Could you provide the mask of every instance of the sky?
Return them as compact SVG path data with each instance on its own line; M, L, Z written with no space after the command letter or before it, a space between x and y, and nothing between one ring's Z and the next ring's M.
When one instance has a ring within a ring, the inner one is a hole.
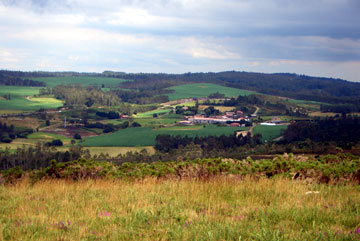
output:
M108 70L132 73L143 72L160 73L213 72L230 70L272 73L284 72L336 78L360 82L360 0L167 0L5 0L0 0L0 69L31 71L64 71L97 72Z

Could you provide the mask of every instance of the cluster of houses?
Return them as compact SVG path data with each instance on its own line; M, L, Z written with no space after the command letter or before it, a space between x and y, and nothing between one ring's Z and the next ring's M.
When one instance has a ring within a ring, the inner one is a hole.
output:
M179 122L179 124L185 125L204 124L227 124L230 126L238 126L245 125L245 122L248 122L249 120L248 118L244 117L244 113L241 111L237 111L235 112L226 112L224 115L220 116L212 116L206 117L205 114L192 116L187 116L186 115L185 120Z

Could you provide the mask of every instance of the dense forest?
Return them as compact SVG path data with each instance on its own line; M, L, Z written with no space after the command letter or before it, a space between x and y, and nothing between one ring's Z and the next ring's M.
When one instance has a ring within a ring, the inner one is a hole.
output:
M299 121L295 122L288 127L284 134L284 140L289 143L299 141L303 141L307 139L317 142L331 142L331 141L344 144L351 146L359 141L360 141L360 119L353 117L343 118L330 118L311 121Z

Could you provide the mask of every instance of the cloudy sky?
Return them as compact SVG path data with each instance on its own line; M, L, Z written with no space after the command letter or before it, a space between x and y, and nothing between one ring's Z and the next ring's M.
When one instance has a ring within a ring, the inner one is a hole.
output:
M130 72L165 72L169 73L202 72L230 70L266 72L284 72L341 78L352 81L360 81L360 0L168 0L4 0L0 0L0 69L61 71L68 70L90 72L100 72L107 70Z

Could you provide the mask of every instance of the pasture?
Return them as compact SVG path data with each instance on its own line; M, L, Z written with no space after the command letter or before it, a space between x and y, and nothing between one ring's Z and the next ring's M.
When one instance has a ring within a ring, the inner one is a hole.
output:
M255 94L256 92L245 90L227 87L215 84L207 83L198 83L194 84L189 84L171 87L167 88L175 91L174 93L168 94L169 100L172 101L174 100L195 97L199 98L202 97L206 97L213 93L218 92L223 94L227 97L237 96L242 95L248 95Z
M359 240L359 205L360 193L357 185L336 185L310 184L278 178L270 179L262 178L258 180L243 178L218 177L206 181L186 180L158 180L150 178L139 181L101 180L72 181L60 180L45 180L32 185L24 181L16 185L0 186L0 240L135 240L287 240Z
M35 80L41 81L45 82L47 86L52 88L52 87L63 84L65 85L74 84L80 84L84 86L94 85L101 86L103 83L105 88L115 87L119 85L119 83L126 81L126 80L118 78L97 77L45 77L41 78L35 78Z
M267 126L258 125L253 128L253 134L261 134L262 136L262 141L270 141L276 138L281 136L282 132L286 130L287 128L287 126L285 125Z
M104 146L151 146L155 145L155 139L157 135L162 134L167 134L175 136L177 135L193 137L198 136L208 136L210 135L219 136L223 134L226 135L231 135L235 132L241 130L248 130L244 127L220 127L211 125L209 126L202 127L199 129L195 129L193 125L192 128L183 127L165 128L153 129L149 127L145 127L129 128L117 131L113 133L94 137L90 137L86 138L82 144L87 147Z
M161 115L171 112L172 109L158 109L150 111L147 112L139 113L134 117L141 118L152 118L154 114L159 115Z
M32 96L39 94L39 87L31 87L9 86L1 86L0 91L0 96L11 95L9 100L3 99L5 98L0 99L0 110L13 110L32 111L42 109L40 108L47 109L52 109L57 108L63 106L63 102L54 98L47 97L45 98L32 98Z

